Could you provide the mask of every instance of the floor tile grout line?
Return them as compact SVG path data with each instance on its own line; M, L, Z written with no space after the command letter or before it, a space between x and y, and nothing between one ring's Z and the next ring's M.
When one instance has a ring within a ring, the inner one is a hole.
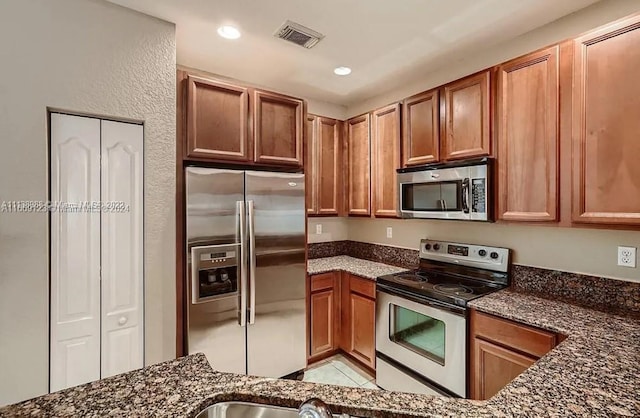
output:
M358 387L360 386L358 383L341 370L334 365L332 364L330 365L333 367L339 372L352 382Z

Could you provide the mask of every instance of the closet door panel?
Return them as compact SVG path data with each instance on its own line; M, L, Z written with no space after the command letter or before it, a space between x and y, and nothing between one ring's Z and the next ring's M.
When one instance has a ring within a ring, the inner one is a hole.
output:
M50 386L51 392L100 379L100 213L87 208L75 210L62 210L51 210L50 246L51 250ZM100 120L53 113L51 119L50 201L66 204L76 204L100 201Z
M102 352L101 369L103 378L135 369L143 366L143 127L139 125L108 121L102 121L101 167L102 221Z

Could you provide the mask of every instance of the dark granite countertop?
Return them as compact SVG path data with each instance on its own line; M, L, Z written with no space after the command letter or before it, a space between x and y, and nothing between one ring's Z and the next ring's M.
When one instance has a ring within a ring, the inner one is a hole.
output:
M640 411L640 321L510 291L500 291L473 301L472 306L478 310L568 335L566 340L523 373L491 399L485 402L307 383L296 381L262 378L215 372L201 353L55 393L0 409L0 416L75 416L158 416L191 417L207 406L221 401L236 400L295 407L310 397L319 397L329 404L334 412L362 416L395 417L399 416L502 417L521 416L591 416L595 417L618 416L638 417Z
M308 274L318 274L333 271L341 270L366 278L374 280L380 276L396 273L408 270L408 269L348 256L340 256L328 257L308 260L307 270Z

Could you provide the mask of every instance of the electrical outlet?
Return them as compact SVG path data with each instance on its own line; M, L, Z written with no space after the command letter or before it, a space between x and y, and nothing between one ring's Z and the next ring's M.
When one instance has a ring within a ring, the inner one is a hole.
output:
M387 238L392 238L392 227L387 227L386 230L386 234Z
M318 235L322 234L322 224L317 224L316 227L316 234Z
M628 247L618 246L618 266L621 266L635 268L636 266L636 247Z

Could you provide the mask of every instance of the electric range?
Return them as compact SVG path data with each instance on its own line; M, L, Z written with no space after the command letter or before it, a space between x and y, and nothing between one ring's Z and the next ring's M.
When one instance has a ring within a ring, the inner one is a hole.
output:
M384 389L460 397L466 397L467 331L467 304L471 300L507 287L509 283L510 249L430 240L424 239L420 245L420 261L418 269L377 277L376 332L377 384Z

